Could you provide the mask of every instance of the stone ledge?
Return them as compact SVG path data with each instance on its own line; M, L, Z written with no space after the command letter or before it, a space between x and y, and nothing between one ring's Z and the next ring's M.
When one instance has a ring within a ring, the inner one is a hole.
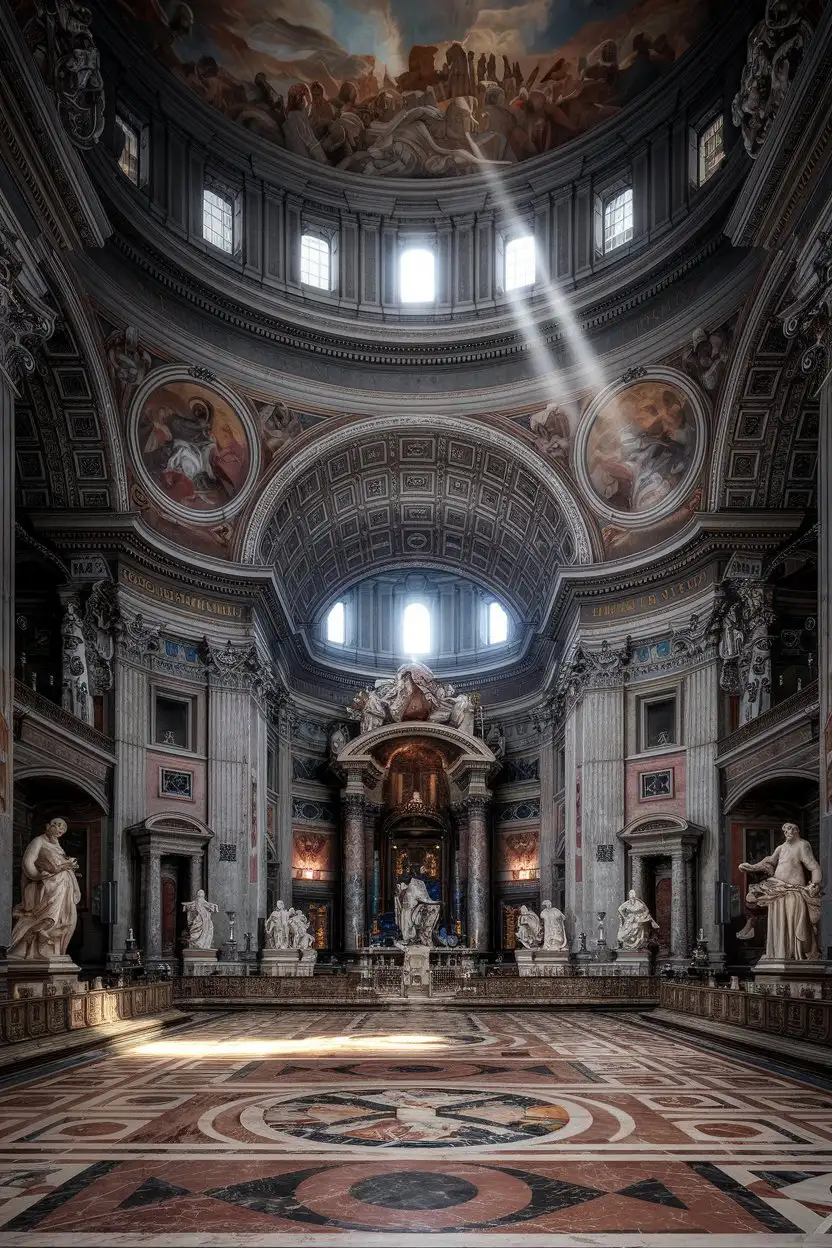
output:
M760 1053L768 1054L781 1060L790 1058L832 1073L832 1051L817 1043L792 1039L778 1035L771 1035L744 1027L691 1017L672 1010L658 1008L640 1015L644 1022L684 1031L712 1039L721 1040Z

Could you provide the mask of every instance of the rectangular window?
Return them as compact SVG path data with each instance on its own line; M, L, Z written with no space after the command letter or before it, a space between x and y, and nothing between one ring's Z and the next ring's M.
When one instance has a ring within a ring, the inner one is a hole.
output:
M633 188L626 188L605 201L603 213L603 250L605 254L629 242L633 236Z
M505 246L505 290L510 291L534 285L535 279L535 242L533 236L521 236L509 240Z
M663 695L653 698L646 698L641 700L640 748L642 752L659 749L678 744L677 721L677 701L675 695L669 696Z
M698 133L698 184L702 186L720 167L725 157L723 117L722 113L714 118Z
M134 185L138 186L140 179L140 134L138 129L117 113L115 118L117 130L122 138L122 149L117 162L122 172Z
M400 252L400 300L404 303L431 303L435 301L435 258L433 252L425 247L413 247Z
M234 249L234 200L229 196L221 193L217 190L206 187L203 192L203 239L224 252L231 254Z
M317 235L304 234L301 239L301 258L300 273L301 283L322 290L331 290L331 251L329 241Z
M192 712L193 706L191 698L180 698L163 694L156 694L154 706L154 732L153 739L155 744L173 747L188 751L192 751Z

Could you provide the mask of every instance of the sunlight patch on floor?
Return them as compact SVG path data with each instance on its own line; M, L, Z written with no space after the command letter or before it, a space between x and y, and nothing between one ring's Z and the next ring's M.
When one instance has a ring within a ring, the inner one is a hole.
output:
M413 1035L394 1033L374 1035L311 1036L299 1039L261 1039L257 1038L233 1040L184 1040L168 1039L148 1042L133 1047L132 1053L147 1056L214 1058L218 1057L259 1056L314 1056L343 1053L375 1053L433 1051L446 1047L450 1043L447 1037L436 1035Z

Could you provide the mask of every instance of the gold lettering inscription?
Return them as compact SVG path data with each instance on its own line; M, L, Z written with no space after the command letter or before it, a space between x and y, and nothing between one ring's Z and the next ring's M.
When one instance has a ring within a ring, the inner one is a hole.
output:
M244 607L194 595L157 582L142 574L123 567L120 571L120 578L123 582L140 590L144 593L161 601L169 602L197 612L238 619L244 618Z

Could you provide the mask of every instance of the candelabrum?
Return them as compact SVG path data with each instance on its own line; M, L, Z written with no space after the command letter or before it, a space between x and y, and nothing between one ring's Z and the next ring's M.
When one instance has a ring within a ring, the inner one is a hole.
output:
M597 934L597 943L599 950L605 951L607 946L604 921L606 913L604 910L597 912L598 925Z

